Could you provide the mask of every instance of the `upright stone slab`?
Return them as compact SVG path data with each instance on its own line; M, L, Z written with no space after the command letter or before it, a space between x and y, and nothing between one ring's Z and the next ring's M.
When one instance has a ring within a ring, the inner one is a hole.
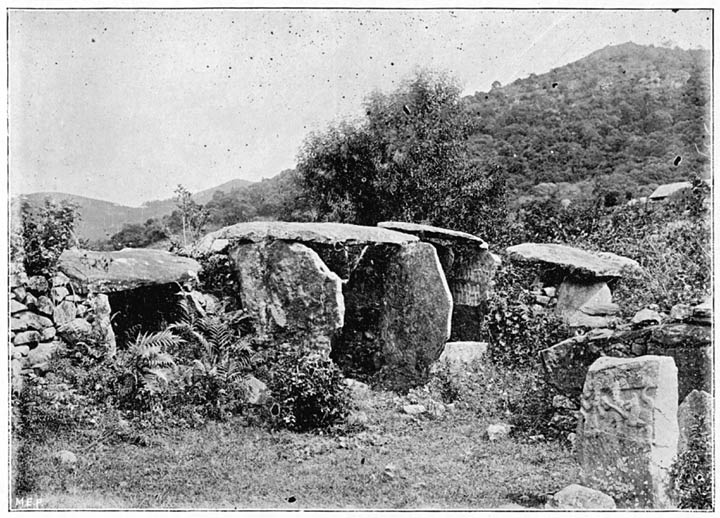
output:
M567 278L559 285L556 312L572 327L606 327L609 321L605 316L590 314L593 310L584 311L583 308L595 308L612 304L612 296L608 285L603 281Z
M712 435L713 414L712 411L713 404L712 397L709 393L699 390L693 390L684 400L680 406L678 412L679 431L680 435L678 445L678 453L681 454L687 449L691 433L694 427L702 434Z
M288 244L282 241L240 244L229 252L237 270L241 288L240 294L244 307L255 319L259 335L265 339L301 341L329 354L332 339L344 323L344 304L340 278L327 267L313 250L299 243Z
M384 308L379 328L381 341L383 366L377 376L389 389L406 390L428 376L430 366L440 355L451 331L452 298L435 249L427 243L413 243L404 246L389 267L385 281L385 290L382 301Z
M577 450L582 472L582 484L611 495L621 508L671 508L672 504L667 495L668 471L676 454L678 441L677 402L677 369L672 358L659 356L644 356L632 359L603 357L593 363L588 372L581 400Z

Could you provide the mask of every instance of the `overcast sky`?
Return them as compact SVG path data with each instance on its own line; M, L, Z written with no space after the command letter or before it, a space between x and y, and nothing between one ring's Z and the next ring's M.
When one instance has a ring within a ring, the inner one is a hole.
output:
M467 94L488 90L495 79L505 84L579 59L605 46L627 42L711 49L711 15L709 11L452 10L94 10L9 11L9 97L11 194L41 191L62 191L131 205L172 196L178 182L195 192L237 178L256 181L294 166L299 147L309 131L325 129L330 123L361 114L362 99L374 89L390 91L419 66L446 70L461 80Z

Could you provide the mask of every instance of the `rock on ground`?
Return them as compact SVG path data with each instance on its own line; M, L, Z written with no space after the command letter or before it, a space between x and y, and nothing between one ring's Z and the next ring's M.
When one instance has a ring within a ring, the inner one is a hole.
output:
M617 509L614 500L608 495L602 492L576 484L571 484L560 491L551 497L545 506L546 509L564 509L568 510L573 509Z
M433 365L433 370L436 370L443 365L447 365L452 371L460 371L476 360L481 360L487 353L488 344L484 342L465 341L459 342L447 342L444 347L439 359Z
M621 507L644 508L672 508L667 494L669 469L676 455L678 442L677 401L677 369L672 358L660 356L642 356L636 359L601 357L593 363L588 372L582 396L578 427L577 452L581 468L582 485L608 493Z

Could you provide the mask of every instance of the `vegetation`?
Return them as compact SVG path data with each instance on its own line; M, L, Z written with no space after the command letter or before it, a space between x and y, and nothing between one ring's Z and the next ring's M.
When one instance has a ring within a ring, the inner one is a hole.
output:
M27 275L50 275L54 273L57 262L62 252L71 246L75 239L73 231L78 214L75 206L63 202L59 203L46 199L41 207L36 207L26 202L21 203L19 218L20 230L13 233L11 240L11 260L22 261Z
M672 495L680 509L713 509L713 461L712 456L713 446L712 427L705 422L710 416L700 416L688 432L688 443L686 448L675 460L670 471L670 483Z

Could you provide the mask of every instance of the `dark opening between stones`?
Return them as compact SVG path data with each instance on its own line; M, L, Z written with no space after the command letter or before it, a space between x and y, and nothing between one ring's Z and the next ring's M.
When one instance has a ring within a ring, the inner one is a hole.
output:
M165 329L169 323L177 321L181 315L179 303L179 294L181 287L175 283L142 287L130 290L109 293L108 297L112 313L112 326L118 340L118 346L123 347L132 342L140 333L155 332Z

